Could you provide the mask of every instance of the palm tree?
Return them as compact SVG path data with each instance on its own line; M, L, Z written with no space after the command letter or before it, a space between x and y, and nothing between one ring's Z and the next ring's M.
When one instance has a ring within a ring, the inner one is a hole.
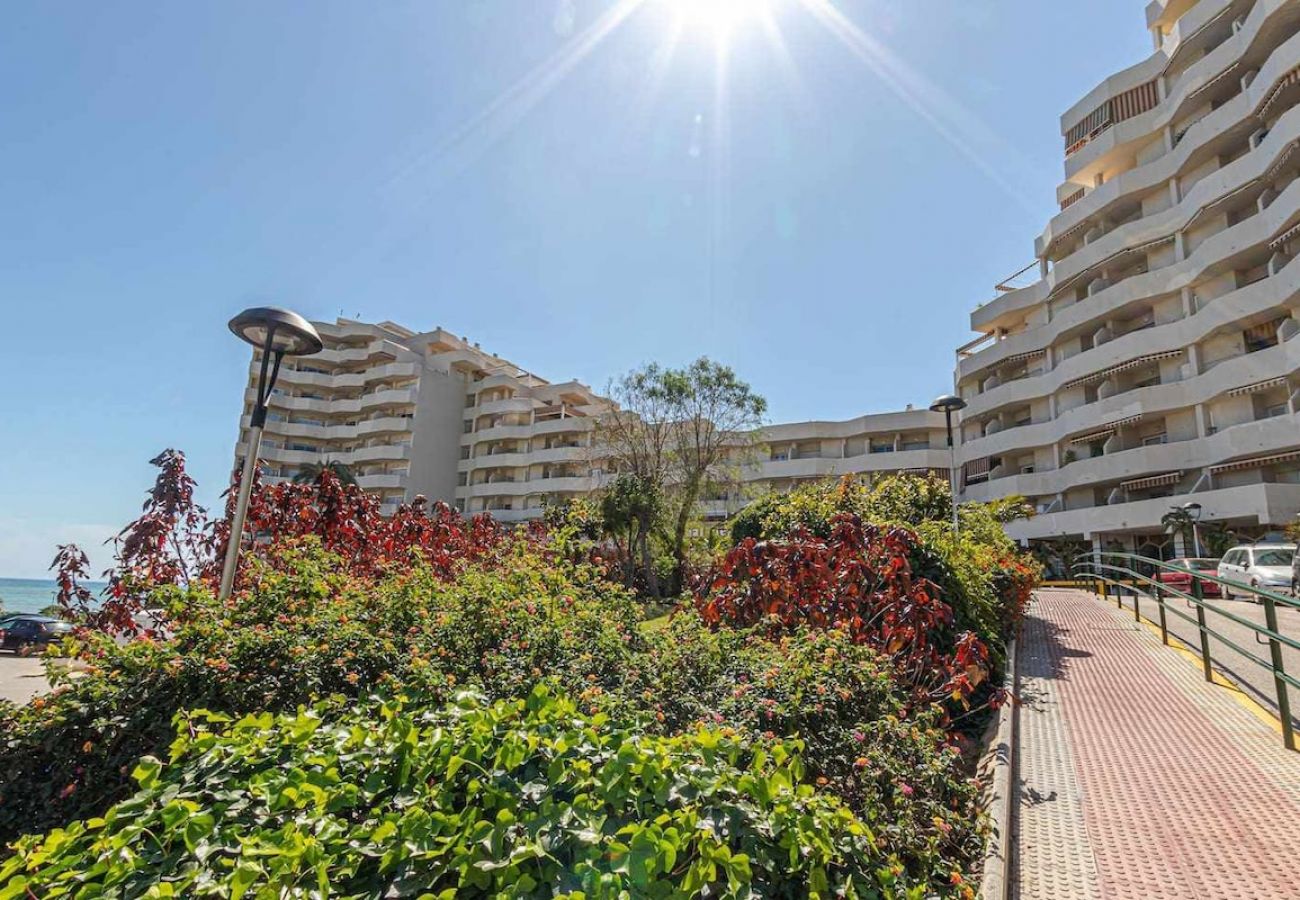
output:
M329 471L342 483L346 485L355 485L357 481L355 476L347 464L337 461L328 460L323 463L307 463L300 467L291 480L298 484L310 484L316 482L324 472Z
M1180 537L1185 548L1193 544L1195 520L1189 511L1182 507L1174 507L1162 517L1161 523L1167 533Z

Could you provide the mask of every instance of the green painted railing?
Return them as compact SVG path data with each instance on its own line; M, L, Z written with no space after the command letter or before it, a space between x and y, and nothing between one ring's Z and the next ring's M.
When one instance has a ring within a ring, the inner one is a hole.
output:
M1105 600L1114 592L1118 606L1122 609L1124 592L1132 594L1134 618L1140 621L1142 597L1156 604L1162 641L1169 644L1168 616L1172 614L1196 626L1204 677L1211 682L1213 675L1212 640L1229 647L1248 660L1272 673L1284 745L1289 749L1298 750L1290 709L1289 687L1300 689L1300 679L1284 670L1283 646L1300 652L1300 641L1280 633L1277 612L1279 606L1300 609L1300 598L1177 567L1163 561L1123 552L1094 552L1077 557L1073 570L1081 585L1089 585ZM1232 594L1249 596L1263 605L1265 621L1263 625L1206 601L1204 587L1205 583L1213 583L1230 590ZM1253 632L1257 644L1269 644L1269 658L1265 659L1210 626L1208 617L1213 614ZM1189 593L1162 582L1154 574L1162 570L1191 576L1191 589ZM1178 598L1195 611L1194 617L1170 602Z

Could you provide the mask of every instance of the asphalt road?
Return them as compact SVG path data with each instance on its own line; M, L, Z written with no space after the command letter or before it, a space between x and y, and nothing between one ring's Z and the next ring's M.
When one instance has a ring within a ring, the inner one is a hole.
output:
M0 652L0 698L20 704L26 703L33 697L49 689L43 670L42 661L38 658L22 657Z
M1210 647L1212 663L1219 672L1235 683L1246 693L1276 715L1278 711L1277 694L1272 672L1252 661L1225 643L1211 636ZM1206 621L1209 630L1220 634L1228 640L1265 661L1271 660L1268 643L1257 643L1256 636L1249 628L1207 610ZM1175 637L1200 656L1199 632L1195 621L1196 611L1180 599L1169 599L1166 615L1171 640ZM1207 604L1263 627L1265 615L1263 605L1240 599L1228 600L1209 598ZM1278 634L1300 642L1300 609L1278 606ZM1284 670L1290 675L1300 678L1300 650L1282 645ZM1142 618L1158 623L1159 613L1155 600L1143 596L1138 599ZM1300 690L1289 687L1290 703L1293 721L1300 730ZM1123 606L1132 612L1132 595L1124 595ZM1192 622L1175 615L1175 611L1191 617Z

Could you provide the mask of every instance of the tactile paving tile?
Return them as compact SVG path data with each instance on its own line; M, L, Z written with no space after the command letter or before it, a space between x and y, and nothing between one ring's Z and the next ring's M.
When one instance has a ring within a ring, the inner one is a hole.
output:
M1083 802L1053 674L1059 669L1059 644L1047 639L1048 622L1031 614L1025 624L1019 651L1019 795L1012 831L1012 859L1011 896L1024 900L1097 900L1101 897L1096 866L1084 821Z
M1030 742L1058 739L1068 743L1086 831L1085 847L1096 863L1097 886L1101 898L1235 900L1300 898L1300 840L1296 839L1300 810L1292 784L1300 784L1300 754L1282 749L1278 736L1241 705L1214 694L1225 689L1206 684L1188 664L1133 621L1091 595L1073 591L1041 591L1026 624L1023 664L1034 656L1051 662L1043 676L1059 703L1046 711L1061 718L1056 735L1021 730L1021 758L1027 763L1050 752ZM1080 850L1034 847L1025 832L1020 844L1022 879L1062 858L1071 860ZM1086 885L1076 893L1062 887L1055 898L1094 897ZM1058 829L1057 838L1077 839Z

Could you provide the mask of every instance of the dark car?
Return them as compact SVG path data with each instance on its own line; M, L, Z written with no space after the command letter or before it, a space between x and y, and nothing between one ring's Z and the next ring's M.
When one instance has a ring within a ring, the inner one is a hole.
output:
M1219 560L1210 558L1177 558L1168 562L1173 569L1159 569L1158 581L1186 594L1192 594L1193 573L1216 577ZM1212 581L1201 579L1202 597L1216 598L1221 596L1220 585Z
M72 632L73 628L71 624L47 616L20 614L0 617L0 649L15 652L31 649L42 649L49 644L60 640Z

